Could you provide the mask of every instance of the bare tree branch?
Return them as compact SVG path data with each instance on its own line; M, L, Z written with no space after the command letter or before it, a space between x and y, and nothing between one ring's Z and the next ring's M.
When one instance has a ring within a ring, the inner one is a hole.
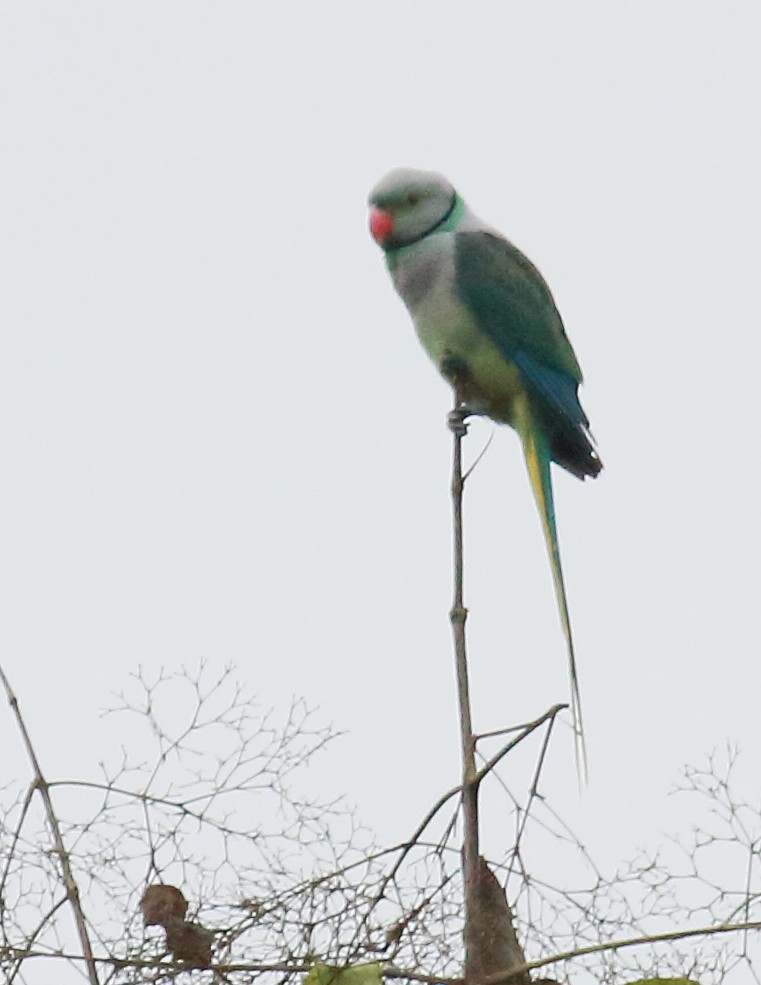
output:
M83 911L79 889L72 870L68 852L64 843L59 822L53 806L47 782L42 772L40 764L21 713L17 698L4 671L0 665L0 676L10 707L15 718L34 772L34 777L30 791L38 790L42 798L56 854L60 863L62 879L68 900L71 906L91 985L99 985L98 977L87 926L87 922Z

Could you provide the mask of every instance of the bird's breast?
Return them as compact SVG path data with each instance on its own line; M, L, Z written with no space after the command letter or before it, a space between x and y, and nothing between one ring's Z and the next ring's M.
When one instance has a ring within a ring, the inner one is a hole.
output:
M518 368L500 353L492 341L480 329L472 312L460 299L456 290L456 275L454 251L454 237L450 234L440 234L416 244L405 251L394 264L391 271L396 288L409 310L422 345L443 376L459 389L463 397L474 412L485 414L498 421L513 424L515 397L522 388Z
M443 357L449 353L464 355L470 344L472 332L470 314L455 293L454 237L450 234L439 234L422 241L404 251L392 268L392 274L396 288L409 310L422 344L435 363L440 366Z

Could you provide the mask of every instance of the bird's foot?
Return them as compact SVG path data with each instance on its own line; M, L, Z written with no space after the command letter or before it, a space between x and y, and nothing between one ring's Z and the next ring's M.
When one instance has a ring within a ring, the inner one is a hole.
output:
M466 418L472 414L471 410L464 404L460 404L458 407L450 411L447 418L447 423L449 428L455 436L462 438L466 436L467 430Z

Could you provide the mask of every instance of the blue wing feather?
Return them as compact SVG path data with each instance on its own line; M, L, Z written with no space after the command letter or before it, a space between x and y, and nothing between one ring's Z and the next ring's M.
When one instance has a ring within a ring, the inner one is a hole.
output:
M589 421L580 404L577 393L578 383L566 373L545 365L538 364L528 353L518 351L513 355L513 360L520 370L526 382L559 413L565 416L572 425L588 428Z

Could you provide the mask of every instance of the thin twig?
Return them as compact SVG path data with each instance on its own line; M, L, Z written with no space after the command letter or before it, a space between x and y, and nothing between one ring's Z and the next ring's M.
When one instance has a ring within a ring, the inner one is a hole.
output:
M658 934L627 938L578 948L527 963L520 967L513 966L507 971L485 977L481 985L498 985L526 971L533 971L557 963L593 954L616 951L627 948L643 946L702 936L710 936L761 930L761 921L747 922L671 931ZM465 985L464 978L445 978L441 976L429 975L388 967L383 970L384 978L407 980L429 985Z
M532 971L554 964L589 955L616 951L627 948L645 946L701 936L710 936L761 930L761 921L745 922L679 930L650 935L644 935L591 945L562 952L486 977L482 985L497 985L524 971ZM297 963L221 962L212 969L219 973L246 972L264 973L268 972L305 973L311 968L311 961ZM465 985L464 978L427 974L396 967L392 964L383 966L383 976L388 979L405 980L430 985ZM94 958L92 962L116 968L178 970L184 970L186 966L159 959L121 958L112 955ZM75 962L84 960L83 955L62 951L36 951L26 948L0 947L0 956L17 960L33 958L54 958Z
M508 971L486 977L481 985L499 985L517 973L531 971L557 963L593 954L616 951L627 948L656 944L702 936L709 936L753 930L761 930L761 920L736 924L723 924L711 927L691 928L629 938L581 947L527 963L521 968L512 968ZM461 985L461 983L451 982L447 985Z
M483 447L473 462L463 475L463 482L465 482L478 466L488 450L494 438L497 429L493 427L489 436Z
M508 868L507 879L508 881L514 870L512 865L519 859L521 842L529 820L532 806L534 802L539 796L539 780L545 763L553 728L556 721L556 715L568 705L559 704L547 714L551 715L548 727L544 735L538 759L529 791L529 795L518 826Z
M709 936L757 930L761 930L761 921L747 922L671 931L658 934L628 938L578 948L527 963L523 966L486 977L482 985L496 985L524 971L531 971L573 958L634 947L643 946L701 936ZM225 973L239 972L305 974L312 969L312 962L287 963L219 963L213 969ZM118 968L143 969L159 969L167 971L187 971L187 964L156 959L122 958L110 956L93 958L93 962ZM466 985L462 977L449 978L439 975L426 974L386 965L382 968L383 978L416 982L422 985ZM32 951L16 948L1 948L0 955L13 958L55 958L76 962L84 960L82 955L60 951Z
M99 985L99 981L77 883L76 884L58 819L55 813L49 791L48 783L45 779L19 707L18 700L1 666L0 677L11 709L15 717L29 758L34 772L32 789L38 789L43 801L46 815L53 840L55 852L59 860L65 890L72 909L91 985Z
M477 774L476 780L479 784L488 773L492 771L504 757L509 752L547 721L552 725L558 713L568 707L566 704L557 704L551 708L534 721L520 727L521 733L503 746L499 751L486 761ZM546 738L540 756L540 765L546 752Z
M37 927L33 929L27 938L26 943L27 948L31 950L35 941L45 928L52 920L56 913L67 901L65 894L61 899L50 908L42 917L38 923ZM24 961L23 955L15 959L15 964L12 970L8 974L6 985L12 985L21 969Z
M569 705L566 703L558 703L552 707L540 717L531 721L476 734L476 741L479 742L485 739L493 738L527 730L532 730L538 724L542 724L549 716L553 716L560 711L568 709Z
M390 851L399 850L399 855L391 868L383 878L377 891L362 921L362 926L366 925L374 908L385 896L385 892L388 886L394 879L410 851L419 844L419 840L425 829L445 803L461 791L461 787L457 786L442 794L427 812L413 833L408 840Z

